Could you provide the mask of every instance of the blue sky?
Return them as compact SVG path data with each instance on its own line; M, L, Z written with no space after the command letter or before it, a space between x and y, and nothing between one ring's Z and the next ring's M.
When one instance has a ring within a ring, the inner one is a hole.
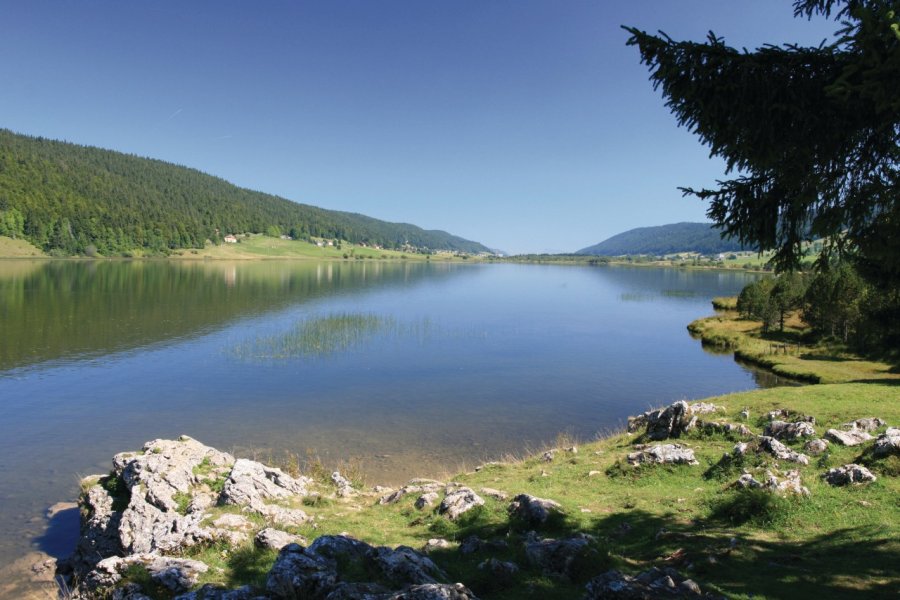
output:
M838 29L834 21L794 19L789 0L506 1L460 0L265 1L99 0L40 2L0 0L0 127L185 164L244 186L314 205L445 230L511 252L571 252L633 227L705 219L705 204L682 196L676 187L712 185L724 169L690 133L678 128L619 25L632 25L650 31L662 30L676 39L702 39L710 29L734 46L753 48L765 43L796 42L815 45Z

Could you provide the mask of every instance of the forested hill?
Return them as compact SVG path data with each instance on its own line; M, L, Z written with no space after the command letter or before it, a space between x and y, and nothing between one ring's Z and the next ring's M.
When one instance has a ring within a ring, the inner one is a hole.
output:
M721 238L719 230L713 228L710 223L699 223L684 222L673 224L651 227L636 228L613 236L595 245L579 250L577 254L605 256L636 255L662 255L683 252L698 252L702 254L713 254L742 250L741 244L736 241Z
M206 240L218 242L229 233L259 233L284 234L301 239L311 236L398 248L406 244L420 248L476 253L489 251L486 246L440 231L428 231L409 224L387 222L352 213L333 211L297 203L276 196L240 188L224 180L190 168L112 151L22 135L0 128L0 235L24 238L46 251L74 254L96 251L104 255L114 255L137 249L162 253L178 248L202 248Z

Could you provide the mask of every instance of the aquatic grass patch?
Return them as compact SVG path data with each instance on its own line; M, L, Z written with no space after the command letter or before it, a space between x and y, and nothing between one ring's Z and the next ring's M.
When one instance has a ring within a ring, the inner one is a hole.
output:
M416 322L402 323L392 317L368 313L358 313L340 312L301 320L282 334L260 336L231 346L230 353L235 357L246 360L286 360L302 358L322 358L341 353L364 348L377 340L385 342L405 337L413 337L423 341L432 335L434 327L430 320L426 318Z

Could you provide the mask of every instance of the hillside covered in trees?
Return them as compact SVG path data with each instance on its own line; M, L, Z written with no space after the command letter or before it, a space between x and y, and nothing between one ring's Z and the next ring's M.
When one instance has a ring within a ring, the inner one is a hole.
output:
M208 239L217 244L229 233L266 233L302 239L317 237L398 248L407 244L419 248L477 253L490 251L485 246L441 231L428 231L410 224L385 222L359 214L328 210L290 201L280 197L240 188L224 180L190 168L118 152L22 135L0 129L0 235L25 239L44 250L67 255L98 252L103 255L117 255L137 249L162 254L177 248L202 248Z
M739 242L720 238L720 232L709 223L683 222L659 226L637 228L613 236L595 245L579 250L577 254L604 256L637 255L663 255L681 252L697 252L703 254L713 254L737 251L744 249Z

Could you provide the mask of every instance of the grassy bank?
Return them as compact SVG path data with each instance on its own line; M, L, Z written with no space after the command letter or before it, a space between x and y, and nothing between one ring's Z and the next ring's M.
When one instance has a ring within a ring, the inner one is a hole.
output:
M786 497L732 489L742 465L720 463L736 441L722 434L691 433L679 440L695 450L699 466L628 466L624 459L641 436L624 433L577 446L577 451L560 449L549 462L537 457L488 464L476 471L456 474L451 479L482 493L486 503L453 523L431 508L415 509L416 494L408 494L395 504L379 505L376 492L345 499L337 498L322 469L318 469L320 497L305 498L300 507L315 518L315 524L291 530L311 540L323 534L347 533L372 544L422 546L431 538L444 537L451 545L430 554L454 581L464 581L480 598L578 598L588 579L612 567L634 574L652 566L674 566L704 589L736 598L891 598L900 588L900 481L899 457L868 463L879 480L864 486L832 487L821 479L826 468L865 459L864 450L831 445L830 452L804 466L785 463L783 469L798 467L810 497ZM785 408L816 417L819 432L860 417L877 416L892 424L900 423L900 385L885 383L825 385L761 390L710 399L725 408L716 418L748 425L756 433L762 432L768 410ZM593 540L570 581L550 579L529 565L521 543L530 527L509 519L506 500L493 499L480 491L488 487L513 495L527 493L560 502L566 514L538 530L542 536L592 535ZM189 553L212 566L204 580L232 586L244 583L263 584L276 552L259 550L249 543L239 549L211 546ZM477 568L489 556L514 561L523 568L503 581ZM458 545L470 535L507 543L507 547L462 554ZM774 468L774 460L757 457L752 466ZM739 414L749 407L749 420ZM213 513L236 509L219 507ZM561 448L572 442L560 439Z
M688 326L689 331L706 345L734 351L735 356L744 361L766 368L779 375L811 383L835 383L889 380L900 380L900 373L889 364L862 358L834 345L806 343L807 332L803 323L794 314L787 319L784 331L763 332L761 322L741 318L737 312L735 299L725 298L715 298L712 305L719 311L717 315L696 320Z

